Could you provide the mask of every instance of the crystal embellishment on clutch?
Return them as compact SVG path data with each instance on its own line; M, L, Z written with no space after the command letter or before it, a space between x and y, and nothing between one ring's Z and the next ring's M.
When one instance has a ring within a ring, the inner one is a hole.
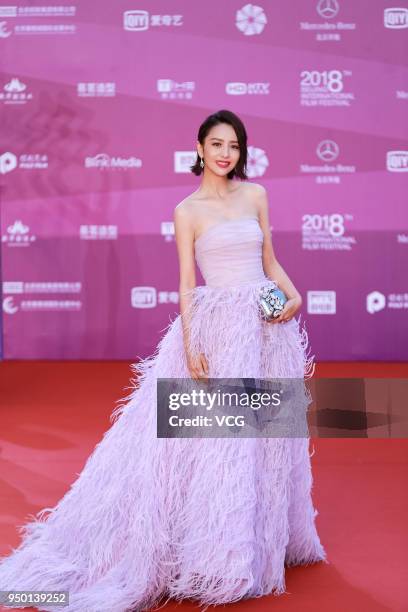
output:
M287 300L286 295L278 288L262 287L260 294L260 298L259 305L261 317L266 320L270 320L278 317L281 313Z

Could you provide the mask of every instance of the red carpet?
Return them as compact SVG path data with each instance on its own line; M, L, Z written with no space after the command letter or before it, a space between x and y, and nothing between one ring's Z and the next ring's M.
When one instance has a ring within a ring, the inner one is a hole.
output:
M288 594L245 601L227 606L228 610L259 612L269 610L284 611L379 612L408 610L406 575L408 564L408 531L405 523L408 513L408 440L354 439L313 439L316 454L312 458L314 473L314 500L319 512L317 522L320 536L327 551L330 564L290 568L286 572ZM1 417L0 482L0 554L5 554L20 541L15 527L24 523L28 514L33 514L46 506L53 506L66 491L82 468L86 459L110 424L109 418L116 401L129 394L130 364L117 362L0 362ZM327 363L317 365L316 376L408 377L408 364L358 363ZM196 603L184 602L180 604L168 604L164 610L198 610Z

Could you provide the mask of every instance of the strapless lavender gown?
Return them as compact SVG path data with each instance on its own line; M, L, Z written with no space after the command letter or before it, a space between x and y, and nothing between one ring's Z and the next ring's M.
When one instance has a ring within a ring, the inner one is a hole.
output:
M156 434L156 377L189 377L183 345L180 314L168 326L153 355L131 366L140 382L112 413L112 424L89 457L79 477L55 507L44 509L19 529L23 537L19 547L0 562L0 590L69 590L69 607L43 606L40 610L79 612L120 612L149 609L162 598L194 598L204 606L285 591L285 566L328 561L316 529L314 508L311 496L312 478L308 438L225 438L157 439ZM297 320L275 325L262 322L256 307L259 286L274 282L265 278L262 263L263 233L256 218L248 217L219 223L206 230L195 242L196 259L206 283L192 290L192 318L191 337L194 349L207 355L211 377L302 377L310 374L313 364L306 331Z

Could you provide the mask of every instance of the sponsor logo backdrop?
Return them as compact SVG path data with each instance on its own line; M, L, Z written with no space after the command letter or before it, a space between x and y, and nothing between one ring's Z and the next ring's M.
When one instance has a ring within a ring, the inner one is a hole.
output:
M303 313L315 357L321 360L406 360L408 356L408 187L408 2L382 0L272 1L253 4L236 1L197 3L189 1L117 2L83 0L80 4L51 6L43 2L0 6L0 174L3 358L129 359L150 354L169 323L179 312L177 255L172 220L174 206L198 186L199 179L188 171L195 157L196 130L207 114L224 107L241 115L249 131L249 178L268 188L272 234L278 257L304 297Z

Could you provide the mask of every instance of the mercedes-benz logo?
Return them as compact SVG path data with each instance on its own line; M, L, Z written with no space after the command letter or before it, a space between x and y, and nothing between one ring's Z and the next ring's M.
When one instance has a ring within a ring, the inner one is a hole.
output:
M327 162L334 161L338 157L339 153L339 148L336 142L329 140L324 140L319 143L316 150L317 156L323 161Z
M336 16L339 10L339 5L337 0L319 0L316 8L319 15L323 18L327 19L331 19Z

